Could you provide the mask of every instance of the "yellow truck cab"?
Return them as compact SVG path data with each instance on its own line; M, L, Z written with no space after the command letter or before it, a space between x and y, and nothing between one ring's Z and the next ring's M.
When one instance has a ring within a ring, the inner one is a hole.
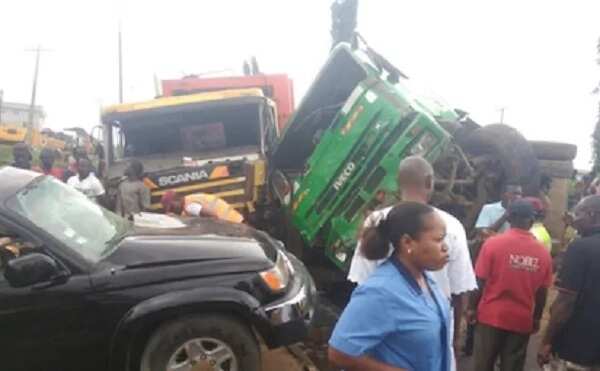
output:
M145 183L151 190L151 210L161 212L160 198L169 190L185 195L201 192L213 194L222 198L251 220L263 201L263 187L266 182L266 159L279 135L276 119L277 114L274 102L264 96L260 88L217 91L179 96L162 97L148 101L111 106L103 110L102 117L106 165L106 182L110 200L115 200L119 184L130 159L137 159L143 163L145 171Z

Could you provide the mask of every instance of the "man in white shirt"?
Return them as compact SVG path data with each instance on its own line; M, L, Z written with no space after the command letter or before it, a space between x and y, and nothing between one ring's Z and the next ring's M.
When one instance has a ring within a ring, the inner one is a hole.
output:
M432 272L432 277L441 288L452 305L454 312L454 325L449 330L453 345L453 358L458 347L459 337L454 335L460 327L464 314L468 293L477 288L477 286L468 248L466 234L463 226L455 217L441 210L435 209L446 223L446 235L445 242L448 248L449 262L441 271ZM432 167L424 158L417 156L411 156L406 158L400 163L398 171L398 185L401 192L402 201L411 202L428 203L433 190L434 182L434 171ZM360 285L385 260L377 261L369 261L360 253L360 240L354 254L348 276L348 280ZM364 227L376 226L382 218L386 217L391 207L372 212L365 221ZM456 369L455 361L452 369Z
M509 184L505 186L501 201L484 205L480 213L476 222L475 228L481 232L485 236L506 231L509 227L507 220L507 209L512 201L522 196L522 190L520 185L514 184Z
M77 164L77 168L78 174L73 176L68 179L67 184L78 190L92 200L98 202L99 197L106 193L102 184L92 171L92 166L91 161L85 158L80 158Z

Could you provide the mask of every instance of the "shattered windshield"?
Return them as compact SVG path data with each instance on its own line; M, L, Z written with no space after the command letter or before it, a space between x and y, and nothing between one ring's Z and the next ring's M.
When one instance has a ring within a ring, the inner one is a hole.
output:
M61 242L68 248L81 256L89 262L95 263L112 252L117 243L130 227L130 222L107 210L90 200L83 194L51 177L42 177L30 184L10 199L7 204L8 208L29 220L32 224L45 231Z
M259 105L254 103L203 109L175 111L166 114L148 114L136 119L123 120L121 128L124 140L123 157L134 157L180 153L190 154L217 151L229 148L235 148L259 146L261 137L260 126Z

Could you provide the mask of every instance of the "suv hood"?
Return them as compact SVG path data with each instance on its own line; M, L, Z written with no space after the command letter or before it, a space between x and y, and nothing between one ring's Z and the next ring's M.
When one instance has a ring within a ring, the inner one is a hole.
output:
M263 233L245 225L233 224L205 218L182 220L186 226L180 228L162 228L164 229L136 227L120 242L116 250L104 260L108 263L129 268L138 268L199 262L228 261L233 265L245 266L249 270L261 270L271 267L276 258L277 254L276 242Z

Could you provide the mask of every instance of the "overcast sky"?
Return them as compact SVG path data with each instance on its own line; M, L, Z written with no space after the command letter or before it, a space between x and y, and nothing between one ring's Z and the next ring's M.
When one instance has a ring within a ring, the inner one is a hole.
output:
M154 94L153 77L176 78L186 74L228 69L240 73L243 59L255 54L263 71L289 74L295 81L298 102L327 56L330 42L330 0L192 0L188 1L94 0L3 0L1 4L0 86L7 101L29 102L35 54L24 51L39 44L51 50L42 54L37 101L47 110L47 126L53 129L76 125L90 128L98 124L100 107L117 102L117 23L122 22L124 49L125 101L151 98ZM587 167L590 159L590 137L596 117L599 97L591 94L596 82L600 80L600 69L596 64L596 43L600 34L600 1L443 1L362 0L359 7L359 30L370 44L421 85L425 85L448 103L466 110L481 124L499 122L500 107L505 107L505 122L519 129L530 139L567 141L579 145L578 167Z

